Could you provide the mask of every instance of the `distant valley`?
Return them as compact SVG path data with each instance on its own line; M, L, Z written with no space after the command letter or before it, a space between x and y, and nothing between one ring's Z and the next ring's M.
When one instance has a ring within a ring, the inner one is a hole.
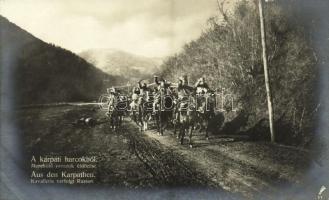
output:
M148 78L152 75L158 73L160 70L160 66L162 62L162 58L150 58L136 55L122 51L113 49L92 49L79 53L80 56L92 64L106 73L113 75L124 77L130 81L130 82L134 82L140 79Z

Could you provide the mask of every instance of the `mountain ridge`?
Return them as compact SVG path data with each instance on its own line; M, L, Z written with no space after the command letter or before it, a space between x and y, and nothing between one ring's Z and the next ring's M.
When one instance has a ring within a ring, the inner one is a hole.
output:
M3 72L2 76L8 76L7 80L12 88L4 88L7 90L12 90L14 103L21 105L60 102L91 101L97 100L100 94L104 92L107 87L120 83L121 79L120 77L110 75L105 73L74 53L68 50L43 41L10 21L6 18L0 15L0 61ZM108 81L106 86L104 80Z
M126 52L122 50L109 48L103 48L99 49L94 47L94 49L90 49L80 52L78 55L85 59L89 62L105 72L109 74L113 74L113 75L129 77L130 81L137 81L135 80L146 78L160 71L160 66L162 62L162 58L151 57L141 56Z

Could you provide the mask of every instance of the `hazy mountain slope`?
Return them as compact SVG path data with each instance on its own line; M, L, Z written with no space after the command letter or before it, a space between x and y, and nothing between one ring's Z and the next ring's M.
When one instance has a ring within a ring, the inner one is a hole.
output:
M148 77L153 74L159 72L159 67L162 61L160 58L149 58L135 55L125 52L117 50L109 49L92 49L85 51L81 52L79 55L100 69L107 73L122 76L128 77L131 79L138 79Z
M12 23L0 15L0 62L2 71L2 75L7 77L1 82L8 85L3 89L13 91L12 100L19 104L30 104L56 102L71 101L87 101L96 100L105 87L104 83L104 79L110 80L107 84L116 84L116 77L106 74L78 56L69 51L44 42ZM1 92L6 94L6 91Z

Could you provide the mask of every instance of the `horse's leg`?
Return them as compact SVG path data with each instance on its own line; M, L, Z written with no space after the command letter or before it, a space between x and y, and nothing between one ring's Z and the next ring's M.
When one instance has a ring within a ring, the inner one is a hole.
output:
M138 108L140 109L140 115L141 127L142 131L145 131L145 122L146 124L145 119L145 112L143 107Z
M143 133L144 129L144 126L143 128L144 124L142 120L141 123L141 127L140 125L141 128L140 129Z
M204 119L205 118L201 117L199 122L198 122L200 127L199 132L199 133L203 133L202 132L205 126L204 125Z
M163 133L165 129L166 130L169 124L169 118L168 113L164 112L164 116L165 114L164 118L163 122L164 120L163 129Z
M140 122L140 114L139 113L135 113L135 118L136 122L135 120L136 124L136 125L140 126L141 125Z
M120 127L120 115L118 113L117 120L117 129L121 128Z
M152 114L150 112L148 115L148 121L152 120Z
M159 119L159 133L157 134L162 135L162 115L161 117L162 114L160 110L159 112L159 117L158 115Z
M118 124L117 128L120 129L121 123L120 119L120 115L118 115L117 120L118 120Z
M164 116L162 116L161 128L160 133L162 137L164 135L164 131L166 127L166 122Z
M182 126L178 121L175 127L177 133L178 130L178 135L175 137L178 139L180 139L181 135L181 126Z
M192 125L188 127L189 137L189 147L192 148L193 147L192 144L192 139L193 125Z
M145 115L144 120L144 130L145 132L148 128L148 115Z
M137 125L137 120L135 111L133 111L132 113L132 117L133 123L134 121Z
M151 116L151 113L148 113L147 117L148 119L147 120L148 123L151 121L151 117L153 117ZM147 125L148 126L148 125ZM147 128L148 128L148 127Z
M110 118L110 128L113 129L113 125L114 121L113 123L113 117L111 113Z
M137 122L137 119L136 112L134 111L132 111L132 118L133 122L135 122L138 126Z
M176 122L173 124L174 128L173 126L174 130L174 135L176 135L177 127L177 122Z
M163 136L163 129L161 125L160 124L160 128L159 135L162 136Z
M118 116L115 116L115 123L114 130L117 130L118 126Z
M141 130L144 131L145 131L145 124L144 117L142 114L141 119Z
M156 125L157 131L159 132L160 131L159 126L159 121L157 113L156 115L155 113L154 117Z
M119 117L117 112L115 115L115 129L117 130L119 127Z
M111 126L113 130L115 127L115 120L113 114L111 117Z
M185 125L182 125L180 128L180 129L179 135L180 143L182 146L184 142L185 130Z
M206 120L205 132L206 134L205 135L207 141L209 138L208 132L209 130L209 120Z
M120 126L120 114L118 113L116 118L117 122L117 128L121 127Z
M144 131L148 130L147 129L147 122L145 118L144 120Z
M176 113L174 119L174 135L176 135L177 129L178 127L179 129L179 113ZM179 138L179 135L176 137Z
M144 121L143 123L143 118L141 114L141 112L138 117L138 120L140 124L141 129L139 130L143 131Z

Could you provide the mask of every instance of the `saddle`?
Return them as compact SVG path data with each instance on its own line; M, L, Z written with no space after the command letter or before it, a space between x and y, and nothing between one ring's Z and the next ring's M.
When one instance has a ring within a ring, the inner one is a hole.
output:
M183 101L185 102L180 102L179 105L178 110L181 111L187 111L188 107L188 102Z
M191 111L195 110L195 104L191 102L184 101L179 103L178 111Z

